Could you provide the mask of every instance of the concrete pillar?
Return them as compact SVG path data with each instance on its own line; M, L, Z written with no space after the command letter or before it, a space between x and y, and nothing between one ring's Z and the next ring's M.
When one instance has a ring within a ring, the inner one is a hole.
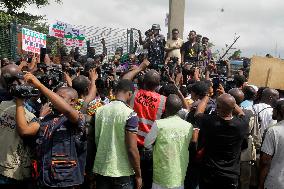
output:
M168 30L168 37L172 38L171 37L171 33L172 29L176 28L179 30L180 34L180 38L183 38L184 26L184 20L185 4L185 0L169 0L169 13Z

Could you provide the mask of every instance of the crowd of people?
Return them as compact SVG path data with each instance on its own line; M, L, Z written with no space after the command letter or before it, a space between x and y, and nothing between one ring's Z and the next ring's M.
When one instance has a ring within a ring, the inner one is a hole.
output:
M274 89L254 86L247 82L249 66L245 65L238 72L232 73L229 61L224 60L217 62L213 59L209 44L209 39L190 30L187 43L179 38L179 30L173 28L171 38L166 41L164 36L160 34L160 26L156 23L145 34L145 39L139 31L140 54L125 54L119 48L110 59L103 39L104 53L96 54L95 48L88 48L88 55L80 55L77 49L61 57L61 63L56 65L47 53L42 62L37 55L17 61L5 58L1 59L0 100L0 188L56 188L141 189L250 189L284 189L284 108L283 91Z

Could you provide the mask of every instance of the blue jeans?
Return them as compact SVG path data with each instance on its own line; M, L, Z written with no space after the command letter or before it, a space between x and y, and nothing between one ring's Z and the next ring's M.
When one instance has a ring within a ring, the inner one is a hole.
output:
M133 189L133 181L131 176L119 177L110 177L98 175L96 177L96 189Z

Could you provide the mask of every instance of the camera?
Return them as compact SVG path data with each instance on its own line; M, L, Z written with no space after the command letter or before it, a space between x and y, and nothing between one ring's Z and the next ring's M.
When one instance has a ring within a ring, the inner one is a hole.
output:
M59 87L63 86L64 82L64 75L61 67L56 65L54 66L46 67L42 70L44 70L44 72L39 72L35 73L35 75L37 78L43 85L52 90Z
M220 60L220 61L216 63L217 68L218 72L218 74L222 75L226 75L227 73L227 66L226 61L222 60Z
M15 97L22 98L26 98L35 97L40 95L40 91L32 86L28 85L13 85L10 89L10 93Z

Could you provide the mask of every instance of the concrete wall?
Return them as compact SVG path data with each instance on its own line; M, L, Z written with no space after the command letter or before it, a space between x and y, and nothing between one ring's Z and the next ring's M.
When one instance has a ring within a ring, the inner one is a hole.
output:
M172 38L171 37L171 33L172 29L176 28L179 29L180 34L180 38L183 38L184 26L184 20L185 4L185 0L169 0L169 16L168 33L168 37Z

